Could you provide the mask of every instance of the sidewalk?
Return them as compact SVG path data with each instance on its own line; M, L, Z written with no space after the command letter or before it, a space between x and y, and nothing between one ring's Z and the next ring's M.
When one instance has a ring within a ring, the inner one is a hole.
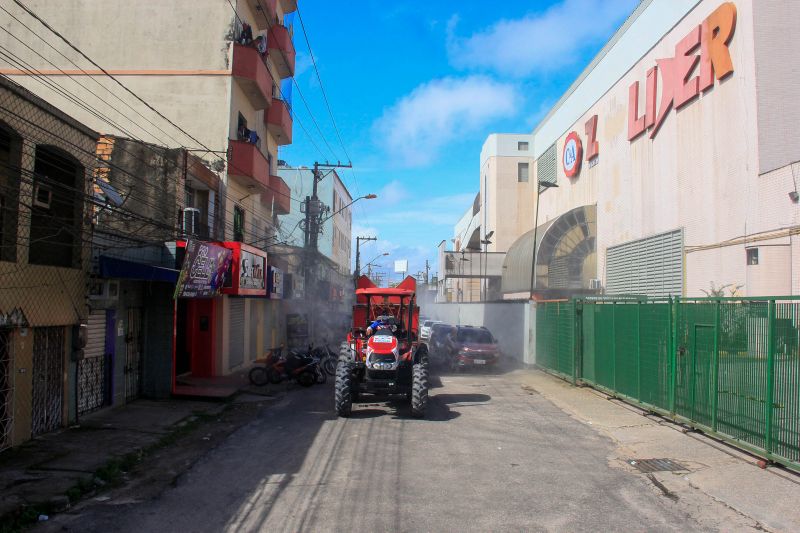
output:
M657 488L684 508L687 513L704 516L710 529L738 530L748 528L784 531L800 531L800 475L779 467L759 468L757 458L718 441L653 415L587 387L575 387L546 373L534 370L514 371L509 377L519 382L523 389L532 394L538 393L572 416L612 439L618 445L608 464L627 470L635 475L647 476ZM643 473L627 462L633 459L638 460L666 458L681 464L686 470Z
M222 402L173 399L164 401L138 400L122 407L102 411L82 418L80 424L38 437L18 447L0 454L0 530L22 511L31 514L64 511L73 501L127 481L127 473L147 452L165 447L181 436L186 435L206 421L219 419L232 404ZM269 401L269 398L245 394L240 401L245 402Z

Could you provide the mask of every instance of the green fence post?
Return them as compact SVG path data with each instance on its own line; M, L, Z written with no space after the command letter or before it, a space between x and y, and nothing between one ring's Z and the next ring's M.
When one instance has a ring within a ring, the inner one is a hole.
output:
M637 300L637 319L636 342L637 366L637 400L641 403L641 300Z
M719 361L719 347L720 325L720 313L721 303L718 299L716 303L715 316L715 329L712 362L712 394L712 430L716 432L717 428L718 387Z
M612 304L612 325L610 334L611 336L611 354L610 356L612 372L612 388L613 392L617 393L616 366L616 300Z
M765 448L768 455L772 455L773 447L772 438L774 381L775 333L776 326L775 313L775 309L776 305L775 300L769 300L768 313L768 329L767 376L766 423Z
M583 302L575 298L574 303L574 318L573 337L574 341L573 350L573 384L577 384L578 378L582 377L582 329L583 307Z
M670 322L669 326L670 328L669 334L670 338L669 367L669 407L670 413L674 416L675 412L676 381L677 367L677 339L679 305L679 299L677 296L674 300L670 297L670 308L669 312Z

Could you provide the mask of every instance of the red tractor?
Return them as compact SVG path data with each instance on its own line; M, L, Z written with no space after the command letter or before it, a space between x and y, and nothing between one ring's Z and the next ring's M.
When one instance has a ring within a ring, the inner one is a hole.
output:
M426 346L418 343L419 311L415 301L416 280L409 276L395 288L378 288L364 275L358 280L356 292L356 303L353 308L353 325L348 337L348 348L342 351L337 368L335 388L335 408L339 416L346 417L351 414L353 400L357 400L363 394L388 395L402 395L411 403L411 414L416 417L424 417L428 399L428 355ZM370 325L378 324L373 330Z

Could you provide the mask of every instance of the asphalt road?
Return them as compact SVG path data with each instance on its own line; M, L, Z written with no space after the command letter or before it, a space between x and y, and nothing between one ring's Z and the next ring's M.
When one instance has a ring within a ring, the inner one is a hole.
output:
M236 432L155 500L124 503L111 501L89 507L64 529L84 531L180 532L187 531L393 531L690 531L700 527L643 478L608 464L613 443L571 417L539 395L528 393L506 376L459 375L434 378L430 416L425 420L410 419L406 404L379 403L359 404L350 419L337 419L333 414L332 385L294 390L255 421Z

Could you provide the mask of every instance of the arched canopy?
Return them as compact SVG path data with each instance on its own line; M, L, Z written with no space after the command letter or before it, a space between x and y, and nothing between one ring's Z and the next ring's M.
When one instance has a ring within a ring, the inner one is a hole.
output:
M532 230L522 235L509 249L503 268L502 293L527 292L531 290L531 264L534 246L533 239L536 232L536 277L535 286L536 290L557 289L581 290L590 288L590 280L596 277L596 205L578 207L538 227L538 231Z

